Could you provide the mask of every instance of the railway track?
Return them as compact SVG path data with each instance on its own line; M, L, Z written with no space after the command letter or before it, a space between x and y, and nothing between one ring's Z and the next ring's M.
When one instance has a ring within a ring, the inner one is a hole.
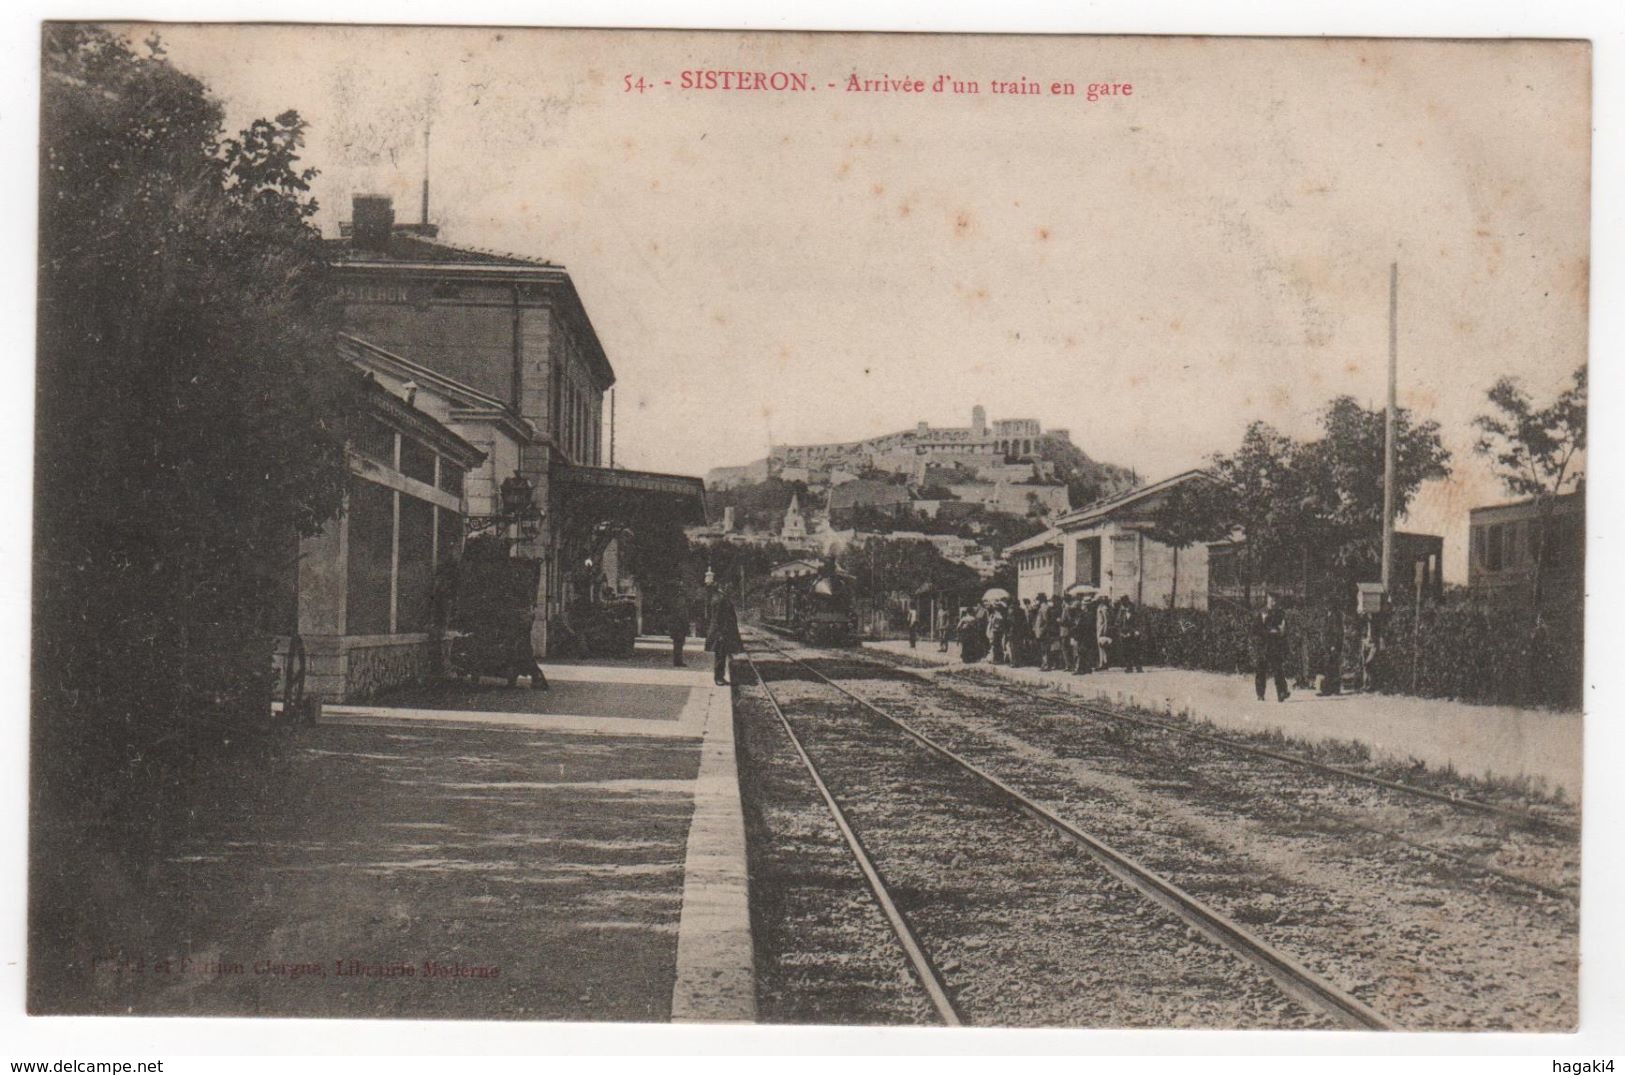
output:
M1578 826L1536 814L1387 779L1288 753L1258 746L1151 717L1127 713L1067 697L1064 692L1033 690L983 677L971 677L957 671L945 673L947 677L963 680L1008 696L1078 714L1104 725L1126 725L1169 734L1186 740L1217 746L1239 756L1256 758L1457 809L1464 813L1490 817L1577 843L1579 836ZM1330 822L1388 840L1461 866L1507 885L1578 908L1578 893L1565 890L1387 828L1332 815L1300 804L1298 808L1307 819ZM915 672L914 668L883 662L886 667Z
M766 639L757 637L758 648L792 664L961 775L1080 850L1109 875L1272 983L1281 993L1338 1027L1365 1029L1397 1029L1396 1023L1154 870L1048 808L990 772L819 671ZM766 699L829 810L939 1019L950 1026L965 1021L948 980L909 920L864 842L750 652L745 656Z
M1237 753L1259 757L1347 780L1443 804L1464 811L1487 815L1577 840L1580 836L1580 826L1556 818L1388 779L1289 753L1258 746L1213 733L1150 717L1127 713L1067 697L1064 692L1035 690L1004 682L978 681L1011 696L1063 707L1098 720L1152 728ZM944 675L970 679L965 671L948 671Z

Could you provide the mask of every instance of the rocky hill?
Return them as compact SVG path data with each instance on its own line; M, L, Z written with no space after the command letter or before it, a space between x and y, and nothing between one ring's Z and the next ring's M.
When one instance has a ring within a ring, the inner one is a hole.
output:
M1126 491L1141 483L1140 477L1131 469L1111 463L1096 461L1069 440L1043 435L1036 444L1038 457L1054 464L1056 477L1068 485L1071 504L1075 508L1114 494Z

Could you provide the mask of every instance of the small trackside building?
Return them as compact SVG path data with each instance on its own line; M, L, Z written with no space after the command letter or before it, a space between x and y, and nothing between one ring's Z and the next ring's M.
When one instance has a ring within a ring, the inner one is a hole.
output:
M1212 481L1204 471L1193 470L1092 503L1054 520L1060 554L1058 589L1080 583L1096 587L1113 599L1126 595L1139 605L1206 609L1208 602L1208 549L1202 542L1177 550L1148 536L1154 511L1173 490L1189 482Z
M1582 490L1549 498L1543 503L1530 499L1472 508L1469 512L1468 586L1474 597L1483 600L1533 602L1538 563L1544 602L1576 602L1584 597L1586 502Z
M1003 555L1016 569L1016 599L1021 602L1035 599L1040 594L1053 597L1063 590L1061 535L1059 529L1051 528L1006 548Z

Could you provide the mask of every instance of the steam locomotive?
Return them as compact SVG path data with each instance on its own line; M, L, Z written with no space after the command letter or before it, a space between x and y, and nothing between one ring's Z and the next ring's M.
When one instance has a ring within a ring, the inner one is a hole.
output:
M778 565L770 572L768 600L764 621L769 628L813 645L848 646L857 644L858 636L853 577L829 564L798 560Z

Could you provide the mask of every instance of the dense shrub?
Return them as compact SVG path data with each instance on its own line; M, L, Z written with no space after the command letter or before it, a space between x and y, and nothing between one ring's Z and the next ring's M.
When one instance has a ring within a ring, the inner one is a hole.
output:
M222 108L198 81L171 66L156 43L137 50L116 33L90 26L49 23L43 33L33 661L35 789L76 799L88 781L104 788L114 774L145 790L161 767L185 764L268 723L272 634L287 631L292 615L283 588L299 536L313 533L340 509L345 476L343 425L357 382L333 350L337 313L307 190L311 173L296 165L305 124L294 113L256 122L234 139L221 128Z
M1507 606L1423 607L1419 624L1414 608L1404 606L1391 613L1385 626L1385 644L1372 663L1370 687L1381 692L1482 703L1579 708L1583 697L1584 610L1577 606L1549 611L1538 624L1526 608ZM1253 660L1249 616L1241 608L1226 606L1206 610L1145 608L1147 663L1232 674L1250 671ZM1303 684L1324 670L1334 645L1332 621L1324 608L1310 607L1288 610L1286 672ZM1362 651L1361 622L1351 614L1341 617L1343 674L1348 682L1358 682Z

